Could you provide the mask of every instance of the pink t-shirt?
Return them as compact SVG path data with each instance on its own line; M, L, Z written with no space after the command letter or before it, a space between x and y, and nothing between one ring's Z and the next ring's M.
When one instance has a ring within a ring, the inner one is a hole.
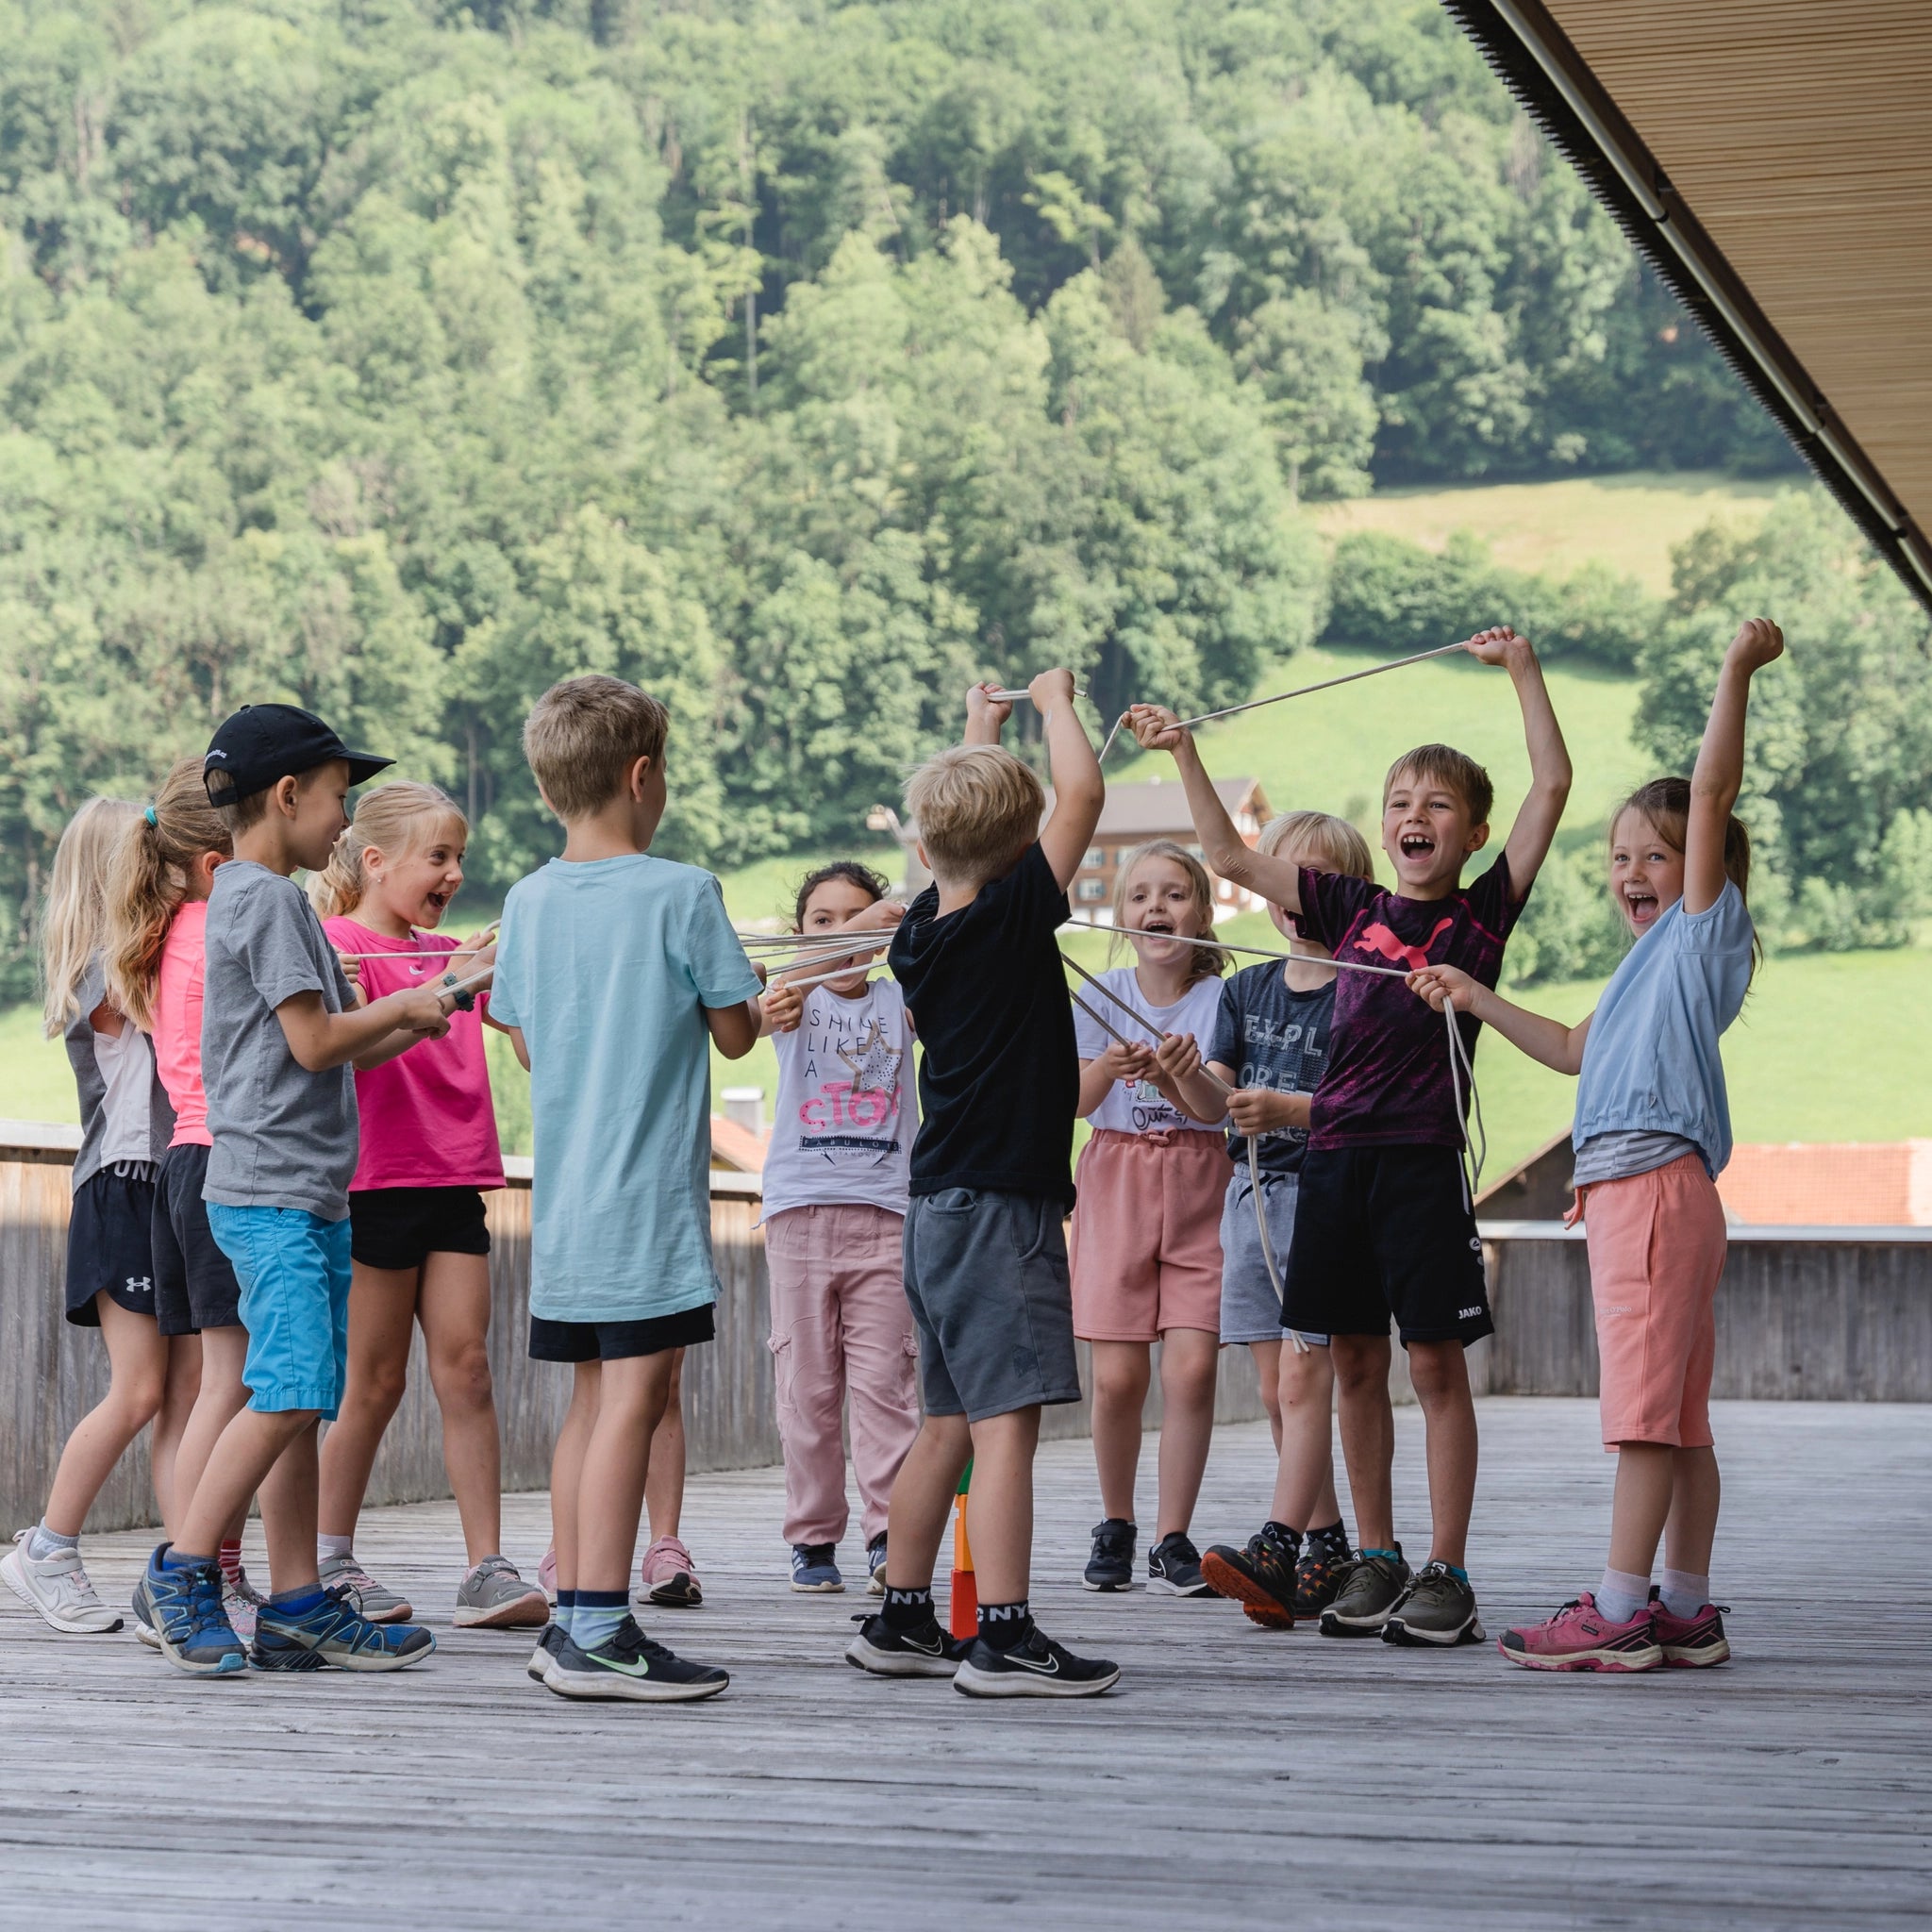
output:
M212 1144L201 1070L201 1043L204 996L206 901L186 901L176 909L163 943L154 999L154 1050L157 1070L176 1117L171 1146Z
M447 1036L420 1041L382 1066L355 1074L360 1123L360 1155L351 1191L405 1187L503 1188L505 1182L487 1066L480 1010L453 1012ZM344 953L393 953L402 957L361 960L361 983L370 1001L407 988L435 982L447 969L423 952L454 952L458 942L448 936L420 933L401 940L374 931L348 917L324 921L330 942Z

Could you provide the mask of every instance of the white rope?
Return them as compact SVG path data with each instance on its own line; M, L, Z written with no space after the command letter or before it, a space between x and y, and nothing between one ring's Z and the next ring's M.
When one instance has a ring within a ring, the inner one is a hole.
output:
M1337 687L1418 662L1464 650L1465 644L1458 642L1431 649L1290 691L1177 721L1182 729ZM1129 714L1124 712L1114 724L1099 755L1103 761Z
M1010 704L1024 701L1031 702L1030 691L1022 689L987 691L982 694L990 701ZM1074 695L1076 699L1087 697L1087 689L1075 686Z

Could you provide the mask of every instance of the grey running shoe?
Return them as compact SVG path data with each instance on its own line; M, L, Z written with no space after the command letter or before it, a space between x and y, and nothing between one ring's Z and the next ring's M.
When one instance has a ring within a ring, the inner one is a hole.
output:
M1432 1560L1417 1574L1405 1594L1385 1620L1381 1634L1385 1641L1404 1645L1446 1647L1486 1641L1472 1588L1441 1560Z
M1393 1557L1358 1551L1345 1567L1334 1600L1321 1614L1320 1634L1332 1637L1377 1637L1411 1581L1411 1573L1396 1544Z
M122 1629L123 1618L101 1601L86 1573L77 1546L62 1546L42 1560L29 1555L34 1529L30 1526L15 1534L15 1548L0 1559L0 1577L54 1629L64 1634L108 1634Z
M408 1600L376 1583L362 1568L352 1554L327 1557L319 1566L319 1582L325 1591L346 1590L348 1606L362 1619L375 1624L407 1622L413 1613Z
M487 1557L465 1576L459 1589L452 1622L456 1627L529 1628L541 1626L549 1621L548 1607L541 1587L525 1582L508 1559L499 1555Z

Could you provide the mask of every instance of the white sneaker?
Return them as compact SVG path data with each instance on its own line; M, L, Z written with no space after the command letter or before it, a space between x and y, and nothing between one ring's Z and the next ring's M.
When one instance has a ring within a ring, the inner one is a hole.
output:
M27 1553L35 1529L30 1526L16 1533L14 1549L0 1558L0 1577L55 1630L67 1634L108 1634L122 1629L124 1619L101 1601L90 1581L77 1548L64 1546L44 1559L34 1560Z

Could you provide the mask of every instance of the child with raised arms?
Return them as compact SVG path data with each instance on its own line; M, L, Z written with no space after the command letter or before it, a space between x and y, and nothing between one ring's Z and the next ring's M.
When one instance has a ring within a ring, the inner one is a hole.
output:
M90 798L68 824L56 850L43 924L44 1026L49 1037L63 1036L79 1097L82 1139L72 1174L73 1200L66 1257L65 1315L68 1324L100 1330L109 1362L108 1391L75 1426L64 1446L41 1521L18 1532L0 1564L0 1577L54 1629L64 1634L107 1634L120 1629L123 1618L99 1599L77 1547L88 1512L123 1454L149 1421L155 1423L150 1462L157 1499L165 1514L172 1498L173 1463L198 1384L199 1352L190 1337L172 1341L158 1326L151 1239L157 1174L174 1124L148 1038L112 996L107 977L108 877L117 847L141 821L141 808L127 801Z
M548 1619L543 1594L501 1554L501 1449L487 1341L491 1306L490 1244L483 1193L505 1186L483 1037L489 993L458 991L447 1034L356 1076L361 1150L349 1193L352 1267L347 1378L340 1413L322 1445L318 1564L325 1588L345 1587L359 1612L377 1624L409 1619L409 1603L371 1578L355 1558L352 1541L375 1455L405 1391L412 1328L420 1323L442 1427L443 1457L467 1550L452 1622L458 1627L541 1626ZM361 997L458 981L494 958L482 934L461 943L434 931L462 885L468 823L452 799L432 785L395 780L364 792L325 869L309 882L309 894L333 946L358 962Z
M1180 1097L1216 1027L1228 954L1189 941L1212 934L1213 886L1198 858L1164 839L1141 845L1121 860L1113 902L1116 942L1131 944L1136 963L1110 968L1099 976L1124 1007L1094 989L1080 992L1100 1021L1077 1010L1074 1025L1080 1064L1079 1115L1093 1124L1076 1169L1069 1258L1074 1334L1091 1344L1093 1444L1103 1508L1083 1578L1089 1591L1121 1591L1133 1584L1136 1533L1135 1488L1154 1341L1159 1341L1163 1417L1159 1439L1156 1538L1146 1556L1148 1589L1187 1597L1212 1595L1189 1532L1209 1449L1216 1391L1222 1258L1216 1226L1229 1177L1220 1094L1211 1089L1206 1119L1196 1119ZM1134 1014L1160 1029L1154 1040Z
M1464 1562L1476 1469L1477 1431L1463 1350L1492 1330L1481 1246L1460 1157L1466 1134L1442 1024L1408 992L1400 972L1343 972L1337 985L1332 1052L1313 1099L1287 1276L1286 1326L1329 1335L1359 1545L1321 1621L1322 1633L1436 1646L1480 1641L1477 1605ZM1478 633L1466 646L1481 662L1507 667L1522 708L1531 770L1530 789L1499 858L1469 888L1461 884L1463 867L1489 841L1492 785L1480 764L1448 745L1421 745L1394 761L1384 783L1381 838L1397 887L1297 866L1251 850L1233 828L1186 731L1158 708L1133 708L1137 739L1174 750L1209 866L1293 913L1300 932L1348 963L1396 969L1457 963L1488 986L1499 976L1505 946L1558 824L1572 778L1568 756L1531 643L1506 627ZM1393 1421L1387 1389L1392 1316L1424 1419L1432 1526L1430 1561L1412 1574L1392 1533ZM1464 1048L1473 1054L1478 1026L1462 1023Z
M1601 1369L1602 1441L1618 1457L1607 1563L1600 1582L1541 1624L1506 1631L1498 1646L1508 1660L1535 1671L1627 1671L1721 1664L1731 1653L1708 1579L1721 1492L1708 1408L1715 1344L1714 1302L1726 1256L1725 1216L1715 1184L1733 1144L1719 1040L1740 1011L1754 973L1756 940L1748 909L1749 836L1732 812L1741 785L1750 679L1784 651L1778 627L1760 618L1743 624L1729 646L1691 779L1660 777L1636 790L1611 819L1608 846L1608 891L1636 941L1590 1015L1574 1027L1524 1010L1453 967L1427 966L1411 982L1438 1010L1446 1003L1490 1024L1543 1064L1580 1077L1574 1127L1576 1209L1586 1224ZM1660 1589L1649 1581L1660 1538L1666 1546Z
M172 1664L194 1676L228 1675L244 1668L244 1653L224 1608L217 1555L221 1540L258 1490L273 1591L258 1610L246 1661L260 1670L392 1670L418 1662L435 1648L429 1631L406 1624L376 1627L317 1579L317 1424L337 1412L344 1378L350 1268L347 1189L358 1161L357 1109L351 1068L374 1065L446 1028L447 996L429 987L391 994L359 1009L319 921L291 874L322 869L346 823L346 792L391 762L351 752L321 719L293 706L246 706L219 727L204 761L204 783L229 827L235 857L213 870L206 923L202 1064L211 1143L203 1192L211 1235L235 1270L247 1344L242 1374L249 1403L224 1426L173 1538L154 1551L142 1585L161 1651Z
M889 957L924 1046L905 1237L905 1285L917 1328L925 1418L892 1491L885 1603L846 1649L847 1661L881 1675L951 1677L958 1690L979 1696L1086 1696L1105 1691L1119 1679L1114 1663L1074 1656L1037 1628L1028 1603L1033 1521L1033 1466L1042 1407L1080 1399L1061 1217L1072 1204L1072 1133L1080 1083L1072 1014L1056 934L1070 913L1066 891L1089 845L1105 794L1097 758L1074 710L1071 674L1042 672L1028 688L1048 748L1057 802L1043 827L1044 792L1035 773L997 743L1010 708L981 686L969 692L966 741L933 758L909 779L906 797L934 884L917 896L894 934ZM978 1636L963 1652L940 1627L930 1588L940 1546L968 1457L974 1470L967 1507L979 1596Z
M629 1610L626 1584L638 1535L654 1436L667 1405L676 1351L711 1341L717 1288L708 1231L708 1046L741 1058L758 1040L759 983L730 924L715 877L649 852L666 806L667 710L658 700L612 675L588 675L558 683L537 702L524 726L525 754L543 801L565 825L564 852L512 887L506 902L492 991L492 1009L530 1074L534 1143L529 1352L533 1359L573 1365L574 1395L552 1458L552 1507L558 1601L526 1668L554 1693L575 1699L668 1701L710 1697L726 1687L725 1672L682 1659L646 1635Z
M1242 1548L1216 1544L1203 1559L1204 1575L1216 1592L1241 1602L1251 1622L1285 1630L1326 1607L1351 1551L1333 1483L1334 1379L1326 1333L1290 1335L1259 1231L1263 1216L1277 1271L1291 1254L1300 1176L1307 1147L1312 1097L1331 1054L1337 975L1325 947L1299 938L1293 918L1271 904L1270 917L1299 957L1244 967L1227 980L1209 1050L1210 1072L1237 1090L1224 1101L1213 1087L1191 1081L1183 1097L1228 1110L1234 1172L1226 1191L1220 1233L1224 1260L1220 1311L1223 1344L1250 1346L1275 1436L1278 1462L1271 1516ZM1373 878L1373 858L1359 832L1346 821L1314 810L1277 817L1262 830L1256 850L1290 864L1362 879ZM1255 1174L1247 1161L1252 1134Z
M814 986L799 986L842 962L823 959L776 981L762 999L762 1027L773 1039L779 1064L776 1119L761 1177L777 1419L784 1457L791 1588L805 1592L842 1591L836 1548L848 1522L841 1412L849 1407L852 1461L859 1493L869 1588L883 1591L891 1491L920 1424L914 1328L903 1283L903 1234L917 1108L911 1084L913 1037L903 993L895 980L867 977L868 955L858 955L853 972ZM793 928L805 934L871 934L877 949L906 908L889 898L886 879L849 859L810 872L797 890Z

